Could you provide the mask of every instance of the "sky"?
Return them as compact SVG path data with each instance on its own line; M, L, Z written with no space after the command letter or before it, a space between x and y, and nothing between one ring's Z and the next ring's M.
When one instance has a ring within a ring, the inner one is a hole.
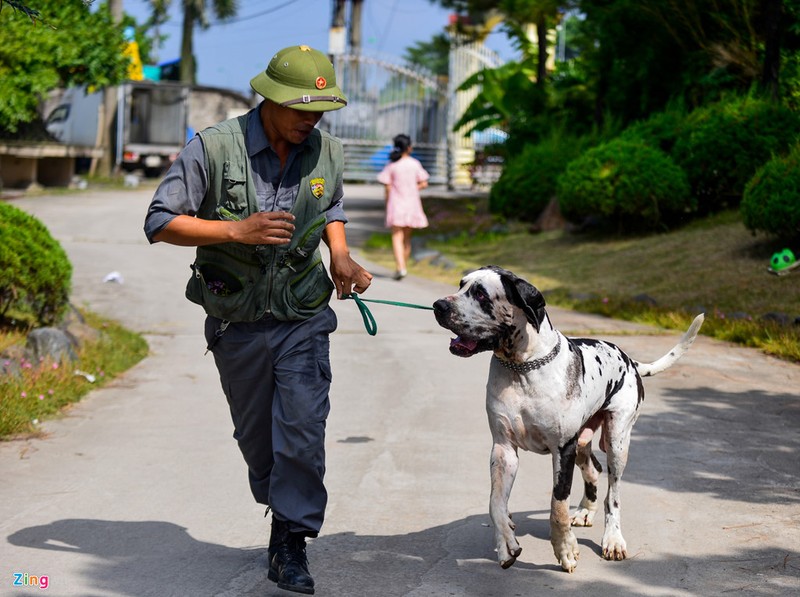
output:
M198 64L198 84L232 89L245 93L249 93L249 80L265 67L272 55L281 48L296 44L306 44L327 53L333 0L240 0L238 16L233 23L213 25L207 30L196 29L194 41L195 53ZM362 51L366 53L401 58L406 48L422 41L428 41L447 26L450 11L425 0L363 0ZM173 0L169 21L161 27L161 33L170 36L156 54L159 62L177 59L180 54L181 30L181 0ZM515 56L505 36L498 29L489 36L486 45L508 60ZM123 10L141 22L147 18L149 3L145 0L123 0Z

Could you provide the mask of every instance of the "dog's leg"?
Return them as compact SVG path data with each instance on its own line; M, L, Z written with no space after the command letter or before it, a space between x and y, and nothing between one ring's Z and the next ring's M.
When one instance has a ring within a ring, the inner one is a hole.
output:
M579 506L571 517L571 526L591 527L598 508L597 497L597 485L602 467L592 451L591 441L583 446L579 440L579 445L577 450L576 463L581 471L584 482L584 494Z
M494 443L492 450L490 468L491 480L490 517L495 530L495 540L499 563L503 568L507 568L514 564L517 556L522 552L514 534L515 526L508 511L508 501L518 468L518 456L516 448L507 444Z
M618 421L616 417L609 416L606 420L608 443L607 455L608 475L608 491L605 501L605 527L602 542L603 557L608 560L622 560L627 558L627 547L621 531L620 494L619 490L621 478L627 462L633 420Z
M576 459L577 441L577 435L556 451L552 451L553 459L554 484L551 502L550 524L551 528L551 542L555 556L564 571L573 572L576 567L579 554L577 539L572 531L569 513L569 499Z

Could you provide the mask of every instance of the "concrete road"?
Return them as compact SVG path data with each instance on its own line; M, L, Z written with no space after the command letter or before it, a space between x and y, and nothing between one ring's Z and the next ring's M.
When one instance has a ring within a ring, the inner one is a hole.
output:
M677 367L646 381L647 399L633 436L630 460L622 484L623 527L631 557L623 562L606 562L599 557L602 526L576 530L582 557L574 574L559 569L547 539L551 473L550 458L524 453L510 503L523 551L515 566L503 571L495 561L488 515L490 436L482 404L489 354L461 360L448 354L449 332L438 327L429 311L371 304L379 334L368 336L353 301L335 302L340 327L332 339L334 378L327 442L329 509L322 535L308 546L311 567L321 596L439 596L608 595L621 596L799 595L800 585L800 367L702 337ZM14 586L27 576L48 576L47 594L63 596L288 596L267 579L265 551L268 530L262 507L253 503L211 356L204 356L201 310L182 297L193 250L147 244L141 230L150 192L137 190L34 197L13 202L43 220L68 252L74 266L74 302L111 317L144 334L152 350L142 363L44 426L45 437L0 443L0 595L25 596L40 592L32 586ZM654 358L672 347L678 334L552 308L551 319L565 332L611 339L641 361ZM377 277L367 297L429 305L454 289L412 277L396 283L383 268L371 266ZM356 186L348 189L353 244L382 224L381 189ZM103 283L103 277L117 271L123 283Z

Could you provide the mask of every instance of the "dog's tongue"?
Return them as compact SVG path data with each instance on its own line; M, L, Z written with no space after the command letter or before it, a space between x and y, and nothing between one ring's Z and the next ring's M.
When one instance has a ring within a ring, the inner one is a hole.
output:
M459 336L451 340L450 347L451 351L455 351L459 353L471 353L476 349L477 345L477 341L475 340L464 339Z

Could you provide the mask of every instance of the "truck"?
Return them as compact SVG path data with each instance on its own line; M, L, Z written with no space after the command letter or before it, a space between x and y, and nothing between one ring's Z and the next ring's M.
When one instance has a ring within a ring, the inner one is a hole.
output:
M189 86L175 82L142 80L138 81L127 81L116 87L117 101L113 145L116 166L126 172L142 170L146 176L158 176L166 170L186 144L188 135L187 131ZM92 147L98 146L101 139L99 126L103 103L103 92L90 92L84 87L74 87L66 90L59 102L46 118L46 128L55 139L64 144Z

